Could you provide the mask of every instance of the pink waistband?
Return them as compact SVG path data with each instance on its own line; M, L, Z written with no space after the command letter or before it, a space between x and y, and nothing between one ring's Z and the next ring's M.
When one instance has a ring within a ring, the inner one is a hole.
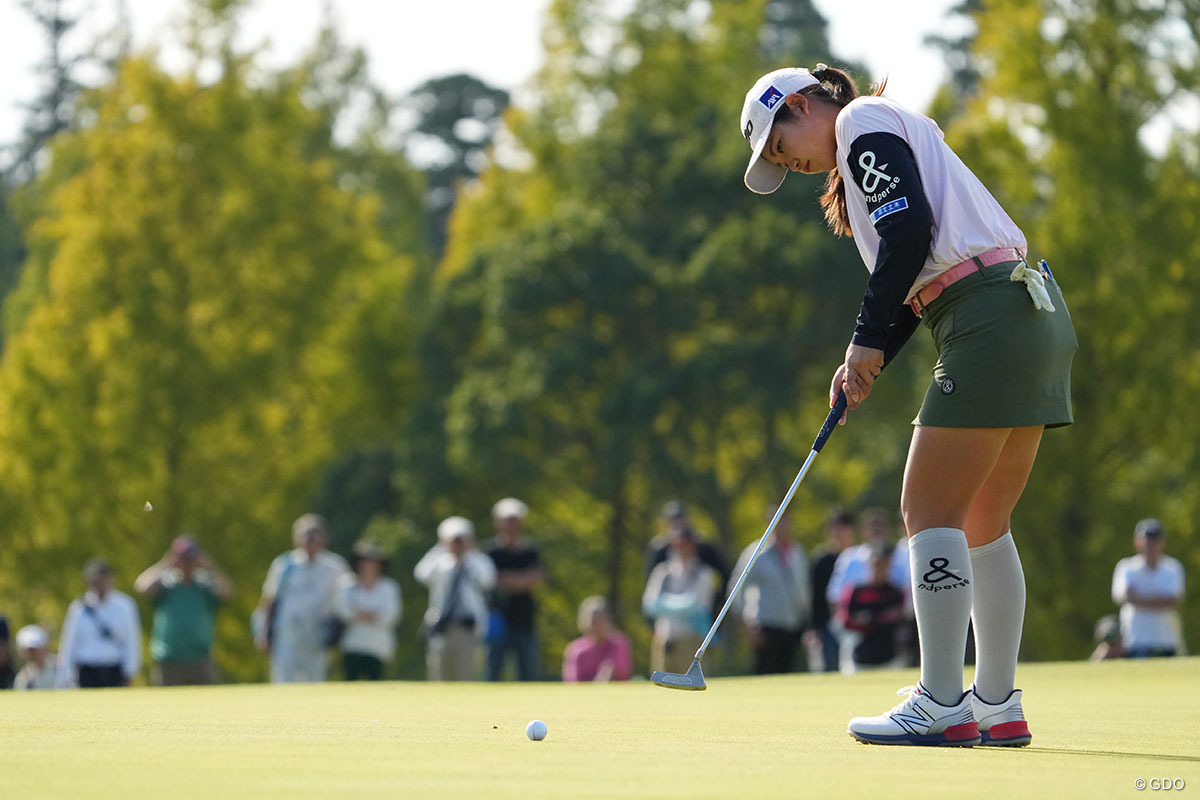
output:
M939 275L917 292L909 304L916 316L921 318L923 310L949 286L961 279L976 272L981 268L1001 263L1024 260L1024 253L1017 248L997 248L965 260Z

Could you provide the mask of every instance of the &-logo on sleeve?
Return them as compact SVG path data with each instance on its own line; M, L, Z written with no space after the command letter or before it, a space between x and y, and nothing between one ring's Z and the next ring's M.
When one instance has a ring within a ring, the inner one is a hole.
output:
M913 202L908 195L913 191L921 192L920 182L911 150L903 139L891 133L873 132L858 137L851 145L848 160L855 186L862 192L872 224L876 226L885 218L908 210Z

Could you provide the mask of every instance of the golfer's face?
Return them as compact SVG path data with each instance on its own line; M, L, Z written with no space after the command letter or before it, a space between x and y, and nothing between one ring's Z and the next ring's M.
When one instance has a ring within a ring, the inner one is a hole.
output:
M793 106L796 116L789 120L777 120L773 126L762 154L763 158L776 165L792 171L809 174L825 172L836 167L836 140L834 127L820 122L811 113L807 114ZM812 102L805 98L805 107L812 108Z

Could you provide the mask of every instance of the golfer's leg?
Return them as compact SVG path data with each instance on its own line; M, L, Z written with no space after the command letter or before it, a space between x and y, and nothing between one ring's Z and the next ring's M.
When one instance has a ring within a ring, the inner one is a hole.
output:
M973 574L973 603L972 614L977 657L975 688L980 699L994 704L1003 702L1013 690L1025 608L1026 589L1022 566L1010 529L1012 512L1025 486L1036 456L1043 427L1014 428L993 470L969 509L965 523Z
M964 528L967 512L1001 456L1011 429L977 429L919 426L915 429L906 466L901 504L909 539L913 600L921 652L921 682L927 692L942 705L956 705L963 693L962 681L966 639L972 604L972 570Z

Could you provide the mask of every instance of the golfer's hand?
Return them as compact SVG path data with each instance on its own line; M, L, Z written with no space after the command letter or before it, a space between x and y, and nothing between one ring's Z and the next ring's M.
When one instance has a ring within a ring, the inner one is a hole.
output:
M841 364L837 369L831 381L829 404L831 409L836 405L839 394L843 391L843 378L845 371L845 364ZM844 411L841 417L838 421L838 425L845 425L847 420L847 413Z
M842 383L842 389L846 392L848 409L853 410L865 400L870 393L874 380L881 372L884 361L884 351L852 344L846 350Z

